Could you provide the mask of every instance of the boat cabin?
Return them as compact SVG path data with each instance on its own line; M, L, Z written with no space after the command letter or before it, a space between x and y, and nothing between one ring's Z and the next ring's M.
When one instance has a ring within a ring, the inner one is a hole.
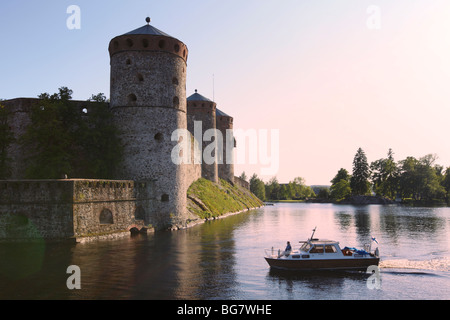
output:
M339 242L328 240L324 240L312 239L314 240L307 241L301 246L300 251L307 253L316 253L320 254L327 253L337 253L341 251L340 247L339 246Z

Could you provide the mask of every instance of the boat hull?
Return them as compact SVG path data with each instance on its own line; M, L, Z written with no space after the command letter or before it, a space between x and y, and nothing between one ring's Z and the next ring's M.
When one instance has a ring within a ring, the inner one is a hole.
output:
M357 259L359 258L343 259L313 259L309 260L305 259L280 259L264 257L271 268L283 270L297 270L301 271L316 270L355 270L366 271L369 266L379 266L379 258L365 258Z

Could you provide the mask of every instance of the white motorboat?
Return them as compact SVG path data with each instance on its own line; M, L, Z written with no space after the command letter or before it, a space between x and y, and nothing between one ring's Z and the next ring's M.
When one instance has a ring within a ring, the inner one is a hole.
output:
M313 238L315 230L314 228L312 237L305 241L300 241L301 245L299 249L286 251L271 249L266 249L265 259L271 268L286 270L357 270L366 271L369 266L378 266L380 259L378 247L372 252L371 249L371 244L364 245L364 249L358 249L351 247L340 248L339 242L333 240L317 239ZM371 241L376 241L373 237Z

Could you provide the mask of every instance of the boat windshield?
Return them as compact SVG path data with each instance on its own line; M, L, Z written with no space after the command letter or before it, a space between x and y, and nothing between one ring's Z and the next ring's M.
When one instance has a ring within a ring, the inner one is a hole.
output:
M311 244L307 242L303 244L300 249L301 251L308 252L311 247Z

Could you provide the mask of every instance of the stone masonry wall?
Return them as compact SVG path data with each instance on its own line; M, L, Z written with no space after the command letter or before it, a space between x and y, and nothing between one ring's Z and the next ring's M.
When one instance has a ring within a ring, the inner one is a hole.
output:
M92 180L24 180L22 181L0 181L0 240L45 239L75 239L100 236L145 229L154 219L151 212L153 205L153 187L151 183L136 183L132 181Z

